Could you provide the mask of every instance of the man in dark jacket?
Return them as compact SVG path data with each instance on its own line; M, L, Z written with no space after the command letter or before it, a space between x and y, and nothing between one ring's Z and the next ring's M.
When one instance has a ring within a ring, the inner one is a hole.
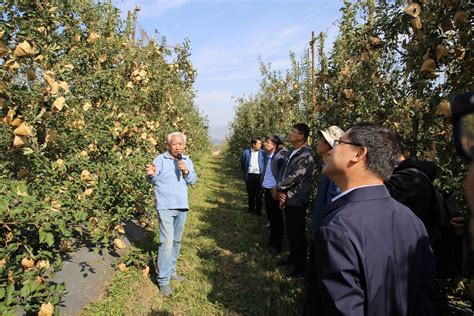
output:
M294 125L288 136L288 140L291 144L293 148L289 153L285 166L281 172L280 180L276 186L280 202L280 208L284 208L286 223L286 231L290 246L290 253L288 258L282 264L294 265L294 269L289 276L294 277L302 277L306 268L307 256L307 247L305 231L306 229L306 209L311 192L314 169L314 162L312 150L306 144L309 134L309 127L303 123L299 123Z
M400 154L395 135L383 127L365 124L352 127L335 143L323 172L338 185L342 193L334 198L332 203L322 209L322 216L314 235L313 252L308 269L306 281L305 314L313 315L436 315L433 288L435 265L428 235L422 221L406 207L392 198L383 184L383 180L389 178Z
M246 190L248 195L248 213L260 216L262 208L261 179L265 157L264 151L261 149L262 141L258 136L254 138L252 138L250 147L244 150L242 153L241 165L246 186Z
M431 161L423 161L412 158L407 158L407 154L403 143L399 138L399 145L402 152L399 162L392 175L385 183L386 186L391 196L398 201L411 209L423 222L430 238L432 248L436 259L437 267L437 275L441 277L447 277L455 271L460 271L462 263L462 235L464 228L464 217L456 216L446 211L451 211L449 204L444 198L440 197L433 183L436 178L436 164Z

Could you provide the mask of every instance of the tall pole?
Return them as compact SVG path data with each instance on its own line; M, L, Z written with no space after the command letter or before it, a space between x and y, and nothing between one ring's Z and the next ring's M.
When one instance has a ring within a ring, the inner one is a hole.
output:
M314 48L315 40L314 31L312 31L312 38L310 43L311 45L312 63L312 84L311 88L312 92L312 102L315 109L316 104L315 95L315 55Z
M137 5L134 10L132 26L132 47L136 46L135 45L135 41L136 25L136 21L138 13L141 9L142 8L138 5Z

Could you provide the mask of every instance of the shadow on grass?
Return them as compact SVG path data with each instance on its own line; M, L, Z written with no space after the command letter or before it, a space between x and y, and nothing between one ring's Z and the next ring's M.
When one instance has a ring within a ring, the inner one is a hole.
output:
M243 182L239 174L225 158L215 156L209 164L210 172L219 175L216 181L210 181L208 188L210 192L207 202L212 206L203 212L202 219L206 224L201 233L216 241L217 248L202 248L198 254L201 259L209 263L203 265L204 272L211 281L213 286L207 300L224 305L229 312L247 315L285 315L302 314L303 296L303 280L288 280L282 275L287 271L276 267L276 263L281 257L271 256L266 245L269 236L269 232L265 215L259 217L246 213L246 196Z

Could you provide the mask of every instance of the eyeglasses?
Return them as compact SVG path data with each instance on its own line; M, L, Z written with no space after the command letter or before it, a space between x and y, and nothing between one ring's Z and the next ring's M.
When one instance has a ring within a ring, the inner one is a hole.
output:
M340 144L343 143L343 144L347 144L359 147L365 147L364 145L357 143L350 142L341 140L334 140L333 145L333 147L335 147Z

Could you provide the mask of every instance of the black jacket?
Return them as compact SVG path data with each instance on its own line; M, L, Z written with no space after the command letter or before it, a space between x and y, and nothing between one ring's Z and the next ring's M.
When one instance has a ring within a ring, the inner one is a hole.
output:
M434 211L436 207L436 194L435 189L432 183L436 177L436 164L431 161L420 161L413 158L409 158L399 163L389 180L384 182L389 192L392 197L412 210L423 222L432 241L435 234L436 226L438 222L438 215ZM422 174L419 171L428 176L431 182Z
M277 184L277 190L284 191L287 193L287 199L286 206L304 207L308 204L312 187L312 180L314 172L314 164L313 153L309 146L304 146L299 150L290 158L292 150L289 152L286 159L284 167L280 171L279 179L281 179Z

